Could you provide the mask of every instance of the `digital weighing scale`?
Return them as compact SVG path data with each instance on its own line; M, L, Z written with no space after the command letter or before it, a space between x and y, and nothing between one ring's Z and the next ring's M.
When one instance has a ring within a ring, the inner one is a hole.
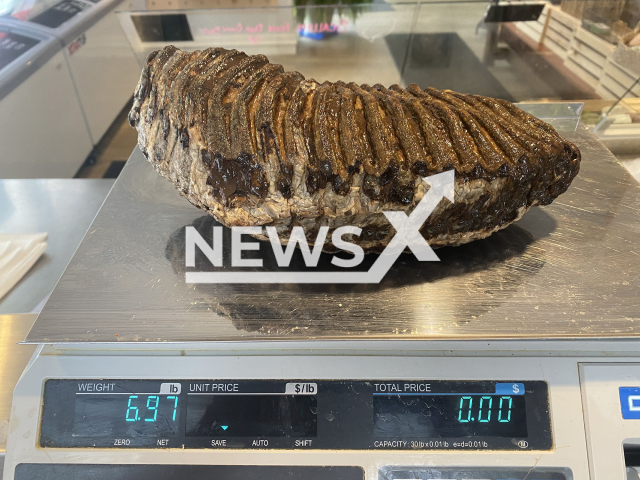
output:
M580 146L583 156L581 171L568 192L548 207L532 209L522 220L485 240L437 251L441 262L419 262L410 254L403 254L379 285L262 285L186 284L185 225L210 238L214 221L180 197L136 149L26 340L40 345L15 389L4 473L5 480L44 479L196 479L353 480L448 479L606 480L634 478L634 454L640 446L640 186L584 126L563 134ZM265 269L274 267L267 256Z

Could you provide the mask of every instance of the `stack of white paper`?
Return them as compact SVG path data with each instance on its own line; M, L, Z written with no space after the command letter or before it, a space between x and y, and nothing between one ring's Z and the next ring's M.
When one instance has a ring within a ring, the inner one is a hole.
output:
M39 233L35 234L16 235L10 234L0 235L0 300L24 276L46 250L47 244L47 233Z

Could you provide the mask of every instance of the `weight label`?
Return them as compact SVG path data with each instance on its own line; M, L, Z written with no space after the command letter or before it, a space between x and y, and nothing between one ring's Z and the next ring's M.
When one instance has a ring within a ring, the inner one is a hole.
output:
M289 395L314 395L318 392L317 383L287 383L286 386L285 393Z

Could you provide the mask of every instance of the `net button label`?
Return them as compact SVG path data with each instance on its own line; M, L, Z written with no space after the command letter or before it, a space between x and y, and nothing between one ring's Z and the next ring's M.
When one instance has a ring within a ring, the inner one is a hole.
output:
M640 419L640 387L620 387L619 392L622 414L623 419Z

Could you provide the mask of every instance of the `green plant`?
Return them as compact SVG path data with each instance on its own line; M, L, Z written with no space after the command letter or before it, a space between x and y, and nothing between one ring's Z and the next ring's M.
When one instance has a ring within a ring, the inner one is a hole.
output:
M337 3L336 0L295 0L296 9L296 13L298 24L320 24L326 24L330 25L334 16L337 13L339 17L346 17L355 22L357 16L365 10L368 4L372 4L373 0L339 0Z

